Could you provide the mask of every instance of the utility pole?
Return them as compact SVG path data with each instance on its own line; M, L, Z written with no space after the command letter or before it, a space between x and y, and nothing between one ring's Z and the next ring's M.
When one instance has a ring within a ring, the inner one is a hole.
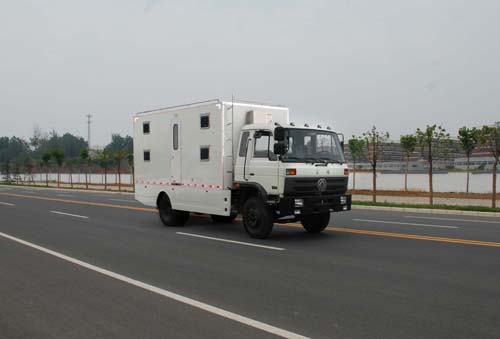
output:
M87 114L86 116L87 118L88 132L88 136L87 140L88 144L88 149L90 152L91 144L91 120L92 116L91 114Z

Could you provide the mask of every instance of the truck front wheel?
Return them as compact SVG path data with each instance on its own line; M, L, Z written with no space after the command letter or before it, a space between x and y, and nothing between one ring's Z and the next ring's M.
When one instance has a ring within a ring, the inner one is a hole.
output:
M303 227L309 232L312 233L318 233L322 231L327 227L330 220L330 213L323 213L319 214L314 214L302 216L301 222Z
M164 194L160 199L158 205L159 212L160 218L162 222L165 226L182 226L186 224L189 218L189 212L183 211L173 210L169 198Z
M251 237L255 238L264 239L269 235L272 230L273 226L273 219L271 211L267 205L260 199L256 197L251 197L244 203L243 210L243 224L246 231Z

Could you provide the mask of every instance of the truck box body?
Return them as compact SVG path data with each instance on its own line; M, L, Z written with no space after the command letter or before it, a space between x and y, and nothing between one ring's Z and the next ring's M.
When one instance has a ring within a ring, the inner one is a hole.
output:
M233 186L235 153L238 149L239 136L243 126L250 124L289 124L289 111L286 107L240 102L226 102L219 100L208 101L138 113L134 118L135 198L147 206L157 206L158 193L162 191L168 192L173 209L177 210L228 216L231 212L231 190Z

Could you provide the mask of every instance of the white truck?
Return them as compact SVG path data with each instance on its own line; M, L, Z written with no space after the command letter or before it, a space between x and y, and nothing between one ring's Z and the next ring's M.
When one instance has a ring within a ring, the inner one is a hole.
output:
M182 226L187 222L191 212L210 215L215 222L232 222L238 214L242 215L244 229L253 238L266 238L272 230L274 222L282 223L299 221L307 231L317 233L325 229L329 222L331 212L351 210L351 196L346 194L348 182L348 168L343 155L343 139L329 128L303 126L299 127L289 122L289 111L287 107L244 102L229 102L217 100L196 103L159 109L138 113L134 117L135 198L145 205L157 207L161 221L168 226Z

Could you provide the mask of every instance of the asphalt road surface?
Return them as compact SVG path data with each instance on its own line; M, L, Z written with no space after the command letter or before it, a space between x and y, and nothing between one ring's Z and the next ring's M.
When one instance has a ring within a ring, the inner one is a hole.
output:
M192 217L186 226L177 228L163 227L155 210L134 202L133 195L8 187L0 186L0 338L164 338L169 337L216 338L255 337L383 338L498 338L500 331L500 219L445 215L356 210L332 215L331 227L320 235L307 234L298 224L276 225L269 239L261 241L249 238L240 223L218 224L203 216Z

